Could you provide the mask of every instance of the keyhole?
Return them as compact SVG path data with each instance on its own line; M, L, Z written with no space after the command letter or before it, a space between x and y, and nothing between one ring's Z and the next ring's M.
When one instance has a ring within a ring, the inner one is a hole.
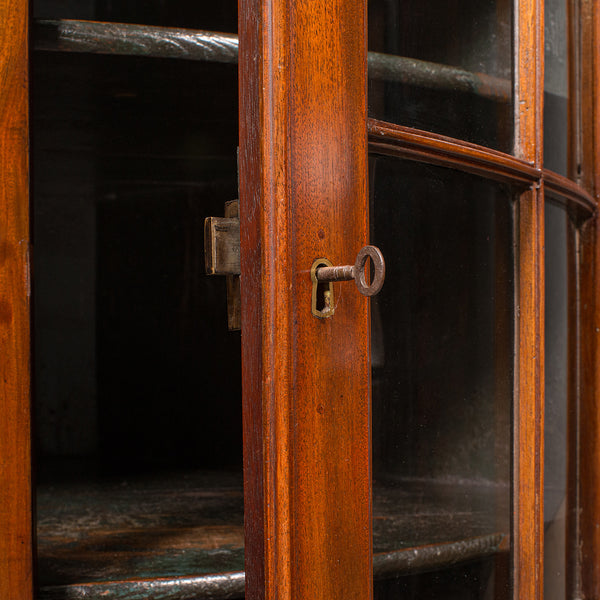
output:
M332 282L318 281L316 277L316 272L319 267L329 267L333 265L328 259L317 259L313 264L311 270L311 278L313 283L312 298L312 314L319 318L327 318L332 316L334 312L333 291L333 286Z

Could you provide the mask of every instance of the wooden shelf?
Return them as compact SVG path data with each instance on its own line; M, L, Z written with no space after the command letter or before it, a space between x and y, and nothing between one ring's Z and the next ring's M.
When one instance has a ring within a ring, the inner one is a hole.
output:
M130 598L136 598L135 592L142 593L144 598L184 598L190 596L178 594L182 588L188 593L202 594L215 587L219 598L239 597L243 590L243 575L209 577L214 573L242 572L244 563L243 550L243 498L241 473L194 472L164 476L131 478L111 481L40 486L37 493L38 539L38 579L41 589L40 598L97 598L110 591L110 597L119 597L119 589ZM149 580L159 576L163 581L155 584ZM224 591L231 593L231 586L238 595L222 595Z
M242 597L244 592L243 553L243 495L241 473L188 472L175 475L131 478L116 480L39 485L37 497L38 531L38 577L41 600L113 598L176 600L196 598L225 599ZM497 499L502 496L494 486L463 485L400 481L393 484L377 484L374 496L374 572L377 579L441 568L492 555L507 546L507 537L494 528Z

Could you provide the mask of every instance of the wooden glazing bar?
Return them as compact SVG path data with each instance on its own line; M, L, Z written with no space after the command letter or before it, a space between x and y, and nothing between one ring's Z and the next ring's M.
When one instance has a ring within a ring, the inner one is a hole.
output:
M368 301L354 290L343 290L333 318L318 319L312 315L310 267L316 257L326 257L335 264L351 264L367 240L366 39L366 3L361 0L304 0L292 3L282 0L242 0L239 7L240 62L240 191L243 379L247 573L247 599L368 600L372 594L371 536ZM332 33L332 14L337 25Z
M543 174L546 196L552 197L568 208L569 207L575 205L581 209L586 219L595 215L597 208L596 202L589 192L574 182L572 180L548 170L544 170Z
M569 550L568 591L575 597L600 598L600 458L600 268L600 225L597 211L595 218L583 224L578 235L578 259L579 279L577 287L579 305L576 338L580 346L576 364L571 374L571 394L578 394L576 399L570 398L571 405L576 404L578 420L570 425L570 447L575 455L570 457L569 464L570 503L567 521ZM568 4L569 38L569 175L598 202L600 170L600 95L598 88L600 73L600 7L597 0L570 0Z
M581 232L571 221L568 228L567 247L567 304L568 308L567 319L568 348L567 371L568 375L567 386L567 438L566 442L567 460L567 480L565 540L565 587L568 598L581 598L580 535L580 512L577 508L581 505L580 490L581 461L580 444L580 414L582 341L581 336L581 291L582 261L581 249L582 239Z
M543 596L543 559L544 371L544 210L543 182L520 195L517 205L517 280L516 381L513 477L514 481L513 556L513 599L540 600ZM543 105L544 11L543 0L517 0L514 5L515 19L515 155L541 170L543 163L542 115Z
M596 201L585 189L566 177L545 169L536 168L532 163L510 155L474 144L465 142L441 135L369 119L368 124L370 152L449 167L518 186L531 186L543 179L546 193L567 208L576 207L581 210L581 218L590 218L596 213Z
M600 330L600 280L598 269L600 262L600 229L598 217L583 225L580 234L580 308L579 312L581 345L577 377L579 386L578 426L575 430L575 441L579 441L579 452L574 466L571 460L570 467L576 469L569 479L576 478L578 485L575 496L579 503L574 509L575 515L570 511L569 542L577 544L574 564L570 576L570 586L584 598L600 598L600 495L598 491L600 487Z
M368 125L370 151L458 169L520 186L529 186L538 181L543 172L529 161L478 145L433 133L375 120L369 118Z
M544 310L543 261L544 225L543 217L544 199L540 188L521 194L518 206L518 279L517 304L518 308L517 331L518 364L517 377L517 393L515 410L514 495L515 507L513 557L515 598L541 598L543 589L543 421L544 407L543 388L544 382L543 363L544 353L543 336Z
M32 584L32 528L30 414L30 367L29 316L30 307L29 254L28 143L28 3L24 0L0 0L0 83L0 365L0 598L15 600L31 600L33 595Z
M40 19L34 22L35 48L39 50L141 56L160 58L174 58L226 63L236 63L238 59L238 36L234 34L144 25L89 21ZM476 73L441 64L376 52L368 52L368 70L370 78L434 89L452 90L508 103L511 98L511 82L482 73Z
M577 235L577 255L575 262L578 273L578 280L570 284L570 295L574 284L578 304L570 344L579 348L574 360L570 353L570 404L572 416L569 425L569 505L567 525L568 592L572 597L591 598L600 597L600 483L600 303L598 299L600 292L600 228L597 210L594 219L583 224ZM590 194L597 207L600 175L600 95L598 88L600 73L600 7L597 0L568 0L569 43L569 147L568 162L569 176Z

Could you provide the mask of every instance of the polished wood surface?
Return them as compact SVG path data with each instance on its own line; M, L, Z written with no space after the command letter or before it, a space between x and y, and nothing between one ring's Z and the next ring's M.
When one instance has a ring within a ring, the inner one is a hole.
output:
M369 118L368 125L370 151L448 167L473 173L481 176L522 186L536 183L542 176L542 171L530 161L475 144L422 130L418 130Z
M14 600L32 600L32 550L30 408L30 396L29 299L30 295L29 262L28 137L28 64L27 60L28 18L28 4L23 0L0 0L0 151L0 420L0 598Z
M597 273L600 262L600 226L597 217L584 225L580 235L580 362L577 377L579 385L579 424L575 432L578 443L575 478L579 488L575 490L575 500L579 500L575 516L570 511L571 525L570 539L578 544L577 560L579 564L575 565L575 572L570 573L571 588L582 593L582 598L600 598L600 495L598 491L600 487L600 351L599 343L600 319L600 278Z
M572 209L580 213L580 218L586 218L593 217L597 210L596 201L590 193L572 180L548 170L544 170L543 177L546 196L550 196L568 209Z
M585 223L579 232L579 279L576 291L579 305L576 337L570 342L580 348L571 364L571 406L575 405L578 409L570 423L570 442L569 481L570 503L568 515L568 590L575 597L600 598L600 461L600 263L600 224L597 211L595 218ZM568 1L569 16L569 58L574 67L569 70L569 176L590 193L597 203L600 189L600 95L598 88L600 73L600 7L597 0Z
M516 392L514 414L514 452L513 475L514 480L513 559L513 597L537 600L543 598L543 504L544 480L543 476L544 438L544 198L542 183L521 194L517 207L518 224L517 237L518 248L517 269L517 355ZM543 165L543 132L542 127L543 105L544 13L543 0L521 0L515 4L516 45L515 155L541 169Z
M352 264L360 248L367 243L366 78L365 3L361 0L322 2L311 0L296 2L243 0L240 5L240 200L242 263L244 410L247 535L248 599L368 599L372 596L371 545L369 367L368 301L349 283L337 283L335 316L323 320L312 316L310 268L315 258L326 257L334 264Z
M546 169L537 168L531 162L484 147L433 133L375 120L369 118L368 125L370 152L401 157L406 159L453 168L519 186L537 185L543 180L545 187L545 192L568 209L579 210L582 219L593 216L596 210L596 202L588 191L570 179Z
M567 453L566 474L565 559L565 587L568 597L581 597L580 541L580 512L578 508L581 503L579 482L581 453L579 449L580 439L580 402L582 354L579 349L581 348L581 301L590 301L581 297L581 281L590 281L589 265L594 266L589 256L582 255L581 249L586 247L583 243L586 237L571 221L568 226L567 247L567 342L568 346L567 373L567 408L566 449ZM583 227L589 231L589 226L594 220Z
M543 259L544 225L543 215L544 201L541 188L523 193L518 206L518 320L517 336L518 366L515 406L514 441L514 493L515 517L513 522L514 576L515 598L542 598L543 590L543 457L544 374L543 365L544 343L544 310Z

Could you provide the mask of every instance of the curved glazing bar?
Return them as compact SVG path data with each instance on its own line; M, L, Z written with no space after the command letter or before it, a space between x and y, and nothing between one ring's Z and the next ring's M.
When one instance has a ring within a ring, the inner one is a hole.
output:
M585 189L566 177L547 169L537 169L532 164L511 155L481 146L426 131L418 130L369 118L368 123L369 147L371 152L384 155L400 157L419 162L449 167L512 184L528 186L544 182L546 193L556 202L569 208L577 208L580 218L587 219L596 213L596 203L593 198Z
M583 212L582 218L589 218L596 214L597 210L597 205L593 197L584 189L571 180L566 177L544 168L543 175L546 194L556 202L566 207L574 206Z
M368 124L369 146L371 150L385 154L458 169L502 181L518 184L530 185L541 178L542 172L531 164L523 160L502 152L454 138L373 119L369 119Z

